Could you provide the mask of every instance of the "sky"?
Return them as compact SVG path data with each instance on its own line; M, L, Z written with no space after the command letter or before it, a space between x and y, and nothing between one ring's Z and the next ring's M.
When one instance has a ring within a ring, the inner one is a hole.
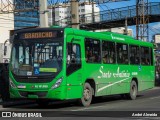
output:
M105 10L118 8L125 7L129 6L136 5L136 0L127 0L129 1L115 2L103 4L98 5L101 11ZM160 22L156 22L154 23L150 23L149 26L149 41L152 41L152 36L155 34L160 33ZM133 29L133 34L134 32L133 37L136 37L136 27L134 26L130 26L127 28ZM148 2L160 2L160 0L148 0Z
M128 0L128 1L114 2L107 3L104 5L106 5L110 8L112 9L117 8L129 6L136 5L136 0ZM160 0L148 0L148 2L160 2ZM144 0L144 1L145 1L146 0Z

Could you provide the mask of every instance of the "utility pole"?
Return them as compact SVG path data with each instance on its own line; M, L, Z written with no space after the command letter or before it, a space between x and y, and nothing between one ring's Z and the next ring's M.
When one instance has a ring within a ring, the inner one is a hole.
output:
M125 23L125 27L124 34L127 35L128 35L128 27L127 18L126 16Z
M147 38L149 38L148 25L149 21L148 8L148 0L136 0L136 39L141 39L142 41L146 41L150 40Z
M79 29L79 4L78 0L71 0L71 24L72 28L75 28Z
M96 22L95 21L94 12L94 1L92 0L91 4L92 2L92 23Z
M39 0L39 6L40 20L40 27L48 27L48 17L47 4L47 0Z
M52 25L56 25L55 18L55 7L52 6Z

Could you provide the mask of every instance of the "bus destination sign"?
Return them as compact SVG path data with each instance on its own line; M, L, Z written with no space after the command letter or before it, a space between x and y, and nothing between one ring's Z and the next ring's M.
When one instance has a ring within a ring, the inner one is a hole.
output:
M45 32L33 32L27 33L23 33L20 35L20 39L34 39L47 38L52 38L57 37L57 32L56 31L52 32L47 32L49 31Z

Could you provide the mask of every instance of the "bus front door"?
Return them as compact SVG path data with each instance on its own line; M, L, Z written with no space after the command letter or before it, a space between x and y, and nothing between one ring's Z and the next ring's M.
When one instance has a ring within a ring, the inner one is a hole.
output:
M72 43L67 43L67 63L66 68L67 84L67 99L71 99L80 98L82 97L82 67L81 54L82 52L80 40L81 39L75 40L74 39Z

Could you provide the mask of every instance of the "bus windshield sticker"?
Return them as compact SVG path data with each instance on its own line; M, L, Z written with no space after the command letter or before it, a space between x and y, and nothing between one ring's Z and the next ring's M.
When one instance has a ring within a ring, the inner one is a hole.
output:
M42 72L57 72L57 68L40 68L39 71Z
M128 46L124 45L123 46L123 50L127 50L126 46L127 47Z
M32 74L32 72L28 71L27 74L27 76L31 76Z
M94 44L97 44L97 41L94 41Z
M34 67L34 74L37 75L39 74L39 67Z
M34 63L34 67L39 67L39 64L38 63Z

